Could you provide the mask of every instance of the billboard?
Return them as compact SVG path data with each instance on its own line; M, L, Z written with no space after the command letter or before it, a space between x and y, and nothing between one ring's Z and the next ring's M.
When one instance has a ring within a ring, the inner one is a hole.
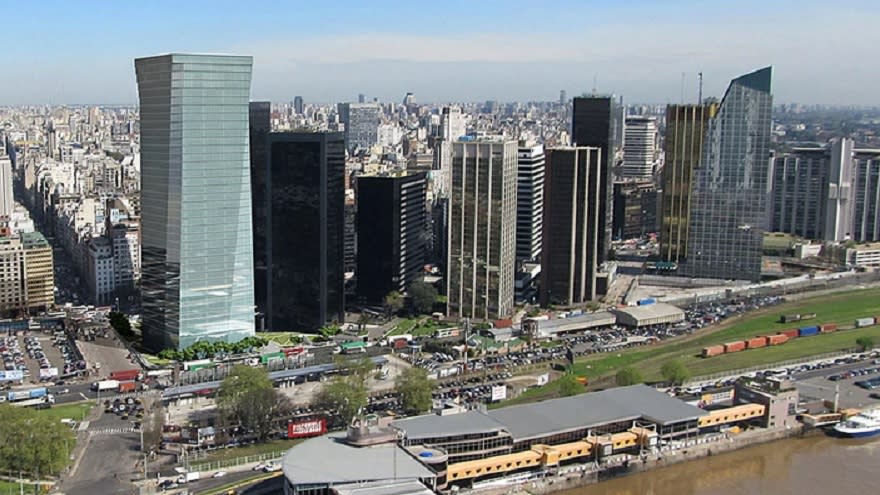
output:
M5 381L19 381L23 380L23 372L20 370L10 370L6 371L0 370L0 382Z
M58 377L59 371L58 373L58 368L47 368L45 369L40 369L39 374L40 380L49 380Z
M318 419L288 423L288 438L301 438L321 435L327 432L326 419Z
M491 390L491 399L494 403L494 401L500 401L506 399L506 391L507 389L505 385L499 385L497 386L493 386Z

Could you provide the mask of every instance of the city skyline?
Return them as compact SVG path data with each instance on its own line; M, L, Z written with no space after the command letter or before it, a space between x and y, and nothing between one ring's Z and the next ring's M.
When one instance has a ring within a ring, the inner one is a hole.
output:
M880 11L867 2L858 1L830 10L817 2L773 4L746 2L735 13L685 0L669 6L640 1L617 7L601 2L559 2L538 6L517 2L488 2L473 6L458 2L416 7L383 1L368 7L345 1L332 6L218 2L177 4L154 2L149 9L135 5L88 11L88 20L79 5L56 2L21 6L17 23L10 23L8 39L18 40L5 52L17 75L0 81L0 105L45 104L135 104L137 95L129 61L140 53L232 53L255 57L252 100L288 101L301 94L307 102L355 101L359 92L383 101L397 101L410 90L419 102L556 100L561 88L572 96L588 92L625 94L628 102L681 103L683 73L685 103L697 100L697 72L704 73L704 96L720 96L731 76L770 64L776 68L776 102L871 105L876 103L868 82L880 75L880 68L862 61L870 59L872 43L865 36L880 17ZM448 14L467 7L467 20ZM173 7L176 16L163 15Z

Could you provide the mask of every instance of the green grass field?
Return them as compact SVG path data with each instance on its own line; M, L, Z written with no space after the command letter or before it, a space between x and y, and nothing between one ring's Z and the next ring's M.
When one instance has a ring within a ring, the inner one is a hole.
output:
M802 326L836 323L840 325L853 325L855 318L880 315L880 289L869 289L818 296L784 304L739 316L718 326L700 330L692 335L671 339L652 346L627 350L617 353L603 353L576 361L572 371L578 376L588 376L591 385L601 387L614 386L613 375L622 368L631 366L641 371L647 381L660 381L660 367L669 360L678 359L687 367L692 376L697 376L801 358L854 348L856 339L862 336L871 336L880 344L880 326L838 332L789 341L783 345L746 351L704 359L699 356L703 347L747 338ZM553 382L546 386L532 389L515 399L517 403L534 401L556 396L558 386ZM798 324L778 324L780 314L816 312L818 317Z
M89 413L94 406L94 402L82 402L79 403L55 406L47 409L38 410L39 415L47 416L59 421L66 418L77 421L81 421L85 417L87 417Z
M204 457L196 459L190 459L193 464L199 464L224 460L233 459L240 457L270 453L289 449L301 441L297 439L291 440L283 439L281 440L273 440L265 443L248 445L248 446L223 449L219 449L211 452Z

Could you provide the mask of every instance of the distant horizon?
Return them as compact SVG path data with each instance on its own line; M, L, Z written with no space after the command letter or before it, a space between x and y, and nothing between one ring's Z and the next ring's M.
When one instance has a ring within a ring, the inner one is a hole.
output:
M414 92L417 102L556 101L560 88L574 94L597 92L624 95L625 100L663 104L697 100L698 73L703 73L704 94L721 96L732 79L771 64L774 69L772 87L775 103L872 107L880 104L873 82L880 79L880 64L874 63L880 11L876 2L853 0L831 7L817 0L779 1L740 0L735 7L692 0L611 2L607 0L551 0L538 4L524 0L447 1L438 3L338 0L332 3L213 0L129 2L87 9L78 1L46 0L17 5L15 15L4 25L6 72L0 82L0 106L14 106L109 101L103 105L130 105L137 101L133 59L169 53L212 53L251 56L255 59L250 97L254 100L287 101L297 94L316 102L354 101L360 92L383 101L400 101L407 90Z

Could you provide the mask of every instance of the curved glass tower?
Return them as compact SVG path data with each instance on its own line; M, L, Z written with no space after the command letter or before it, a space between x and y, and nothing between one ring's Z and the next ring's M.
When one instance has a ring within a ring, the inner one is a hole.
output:
M254 289L248 130L248 110L252 57L211 55L169 54L135 60L140 107L142 195L142 313L144 342L150 349L185 348L199 341L237 341L254 334Z

